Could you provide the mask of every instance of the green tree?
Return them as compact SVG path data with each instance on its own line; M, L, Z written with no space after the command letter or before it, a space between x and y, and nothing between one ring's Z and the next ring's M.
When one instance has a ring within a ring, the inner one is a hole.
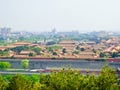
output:
M11 64L8 62L0 62L0 68L1 70L5 70L11 67Z
M5 81L1 75L0 76L0 90L6 90L6 89L8 85L6 81Z
M60 46L55 45L47 47L46 47L48 50L54 52L52 51L56 50L63 48Z
M105 57L105 53L104 52L100 52L99 56L101 57Z
M56 55L57 55L57 52L54 52L51 54Z
M35 54L30 52L29 55L29 57L31 57L35 55Z
M29 65L29 60L27 59L25 59L21 61L21 64L24 69L27 69Z
M26 39L23 37L19 37L20 42L21 41L24 41Z
M43 50L41 48L37 47L36 46L33 50L35 51L37 55L39 55L41 50Z
M94 49L91 50L95 53L98 52Z
M99 88L99 90L118 90L118 86L117 85L118 79L116 75L116 71L107 65L103 67L99 76L98 77L98 78L96 82L96 84Z
M72 52L75 54L79 54L79 52L80 51L76 50Z
M118 52L113 52L111 56L112 56L112 58L118 57Z
M117 76L115 75L115 71L112 69L108 67L104 67L102 70L100 75L96 76L94 75L96 74L89 74L89 72L86 76L82 75L79 71L66 70L64 69L59 72L54 72L49 75L45 76L47 75L40 75L40 82L43 86L44 84L43 90L119 90L119 86L117 85L118 79L117 81Z
M116 74L116 71L107 65L105 65L102 69L99 75L92 74L88 73L86 75L82 75L80 72L80 71L68 69L64 69L64 68L58 72L55 71L50 73L50 74L30 75L32 76L26 75L19 75L5 76L0 76L0 90L119 90L120 86L116 83L118 83L118 78Z
M33 48L34 47L26 46L19 46L17 47L11 48L11 50L19 54L22 50L32 50Z
M82 51L86 50L84 48L80 48L81 52Z
M9 74L4 76L3 77L6 82L9 82L13 75Z
M28 79L34 82L39 82L39 77L40 79L39 75L34 74L30 76L29 75L30 79Z
M77 44L76 49L79 50L80 48L79 44L78 46Z
M33 87L32 81L26 79L25 76L21 75L14 75L9 82L9 86L7 90L32 90L32 85Z
M3 50L5 51L0 50L0 56L9 56L8 50Z
M67 53L66 48L63 48L62 51L63 55L65 53Z

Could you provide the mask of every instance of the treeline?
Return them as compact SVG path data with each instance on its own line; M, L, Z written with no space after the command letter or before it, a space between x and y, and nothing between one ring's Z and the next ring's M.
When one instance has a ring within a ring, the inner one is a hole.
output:
M0 60L0 70L3 70L12 69L11 66L10 62L6 62L2 61L2 63ZM29 66L29 60L25 59L24 58L21 62L21 68L27 69Z
M43 50L39 47L27 46L20 46L16 47L9 49L17 53L18 54L23 50L33 50L36 54L40 54L40 51Z
M35 52L35 54L39 55L41 50L43 50L39 47L27 46L17 46L19 47L9 48L4 50L0 50L0 56L7 56L5 57L9 56L9 54L10 50L15 52L17 54L21 54L19 53L23 50L31 50ZM32 52L32 54L33 54L33 53ZM31 55L30 54L30 56L31 56Z
M9 56L9 51L7 50L2 50L4 51L0 50L0 56Z
M115 74L114 70L107 66L102 69L100 74L97 76L93 74L82 75L81 73L77 71L67 70L68 71L64 70L64 69L59 72L53 72L50 74L30 75L32 76L24 75L12 75L0 76L0 90L120 90L120 85L118 83L118 78Z

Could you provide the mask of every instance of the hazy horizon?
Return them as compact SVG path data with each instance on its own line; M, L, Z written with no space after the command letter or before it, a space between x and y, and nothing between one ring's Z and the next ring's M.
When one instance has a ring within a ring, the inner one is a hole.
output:
M13 31L18 31L23 30L35 32L47 31L51 31L54 27L59 31L79 30L79 32L99 31L102 30L109 31L119 31L120 29L120 5L120 0L0 0L0 28L3 27L11 27Z

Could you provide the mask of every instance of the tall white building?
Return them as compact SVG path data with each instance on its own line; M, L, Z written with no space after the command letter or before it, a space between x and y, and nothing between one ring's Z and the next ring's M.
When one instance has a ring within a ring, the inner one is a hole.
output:
M9 35L10 37L11 32L11 28L3 27L5 28L0 28L0 32L1 36L4 40L8 39Z

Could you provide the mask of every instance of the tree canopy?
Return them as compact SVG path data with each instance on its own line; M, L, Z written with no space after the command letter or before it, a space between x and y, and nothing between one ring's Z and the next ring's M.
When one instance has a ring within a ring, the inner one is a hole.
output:
M57 72L55 71L49 74L31 75L13 75L7 76L9 75L4 76L0 76L0 90L119 90L120 87L118 83L118 76L116 74L115 70L107 66L106 66L104 67L103 67L99 75L92 74L88 72L86 75L81 74L81 72L76 70L76 71L69 69L70 70L62 69L61 71Z
M29 60L27 59L25 59L21 61L21 64L24 69L28 68L29 64Z
M11 67L11 64L8 62L0 62L0 68L1 70L5 70Z

